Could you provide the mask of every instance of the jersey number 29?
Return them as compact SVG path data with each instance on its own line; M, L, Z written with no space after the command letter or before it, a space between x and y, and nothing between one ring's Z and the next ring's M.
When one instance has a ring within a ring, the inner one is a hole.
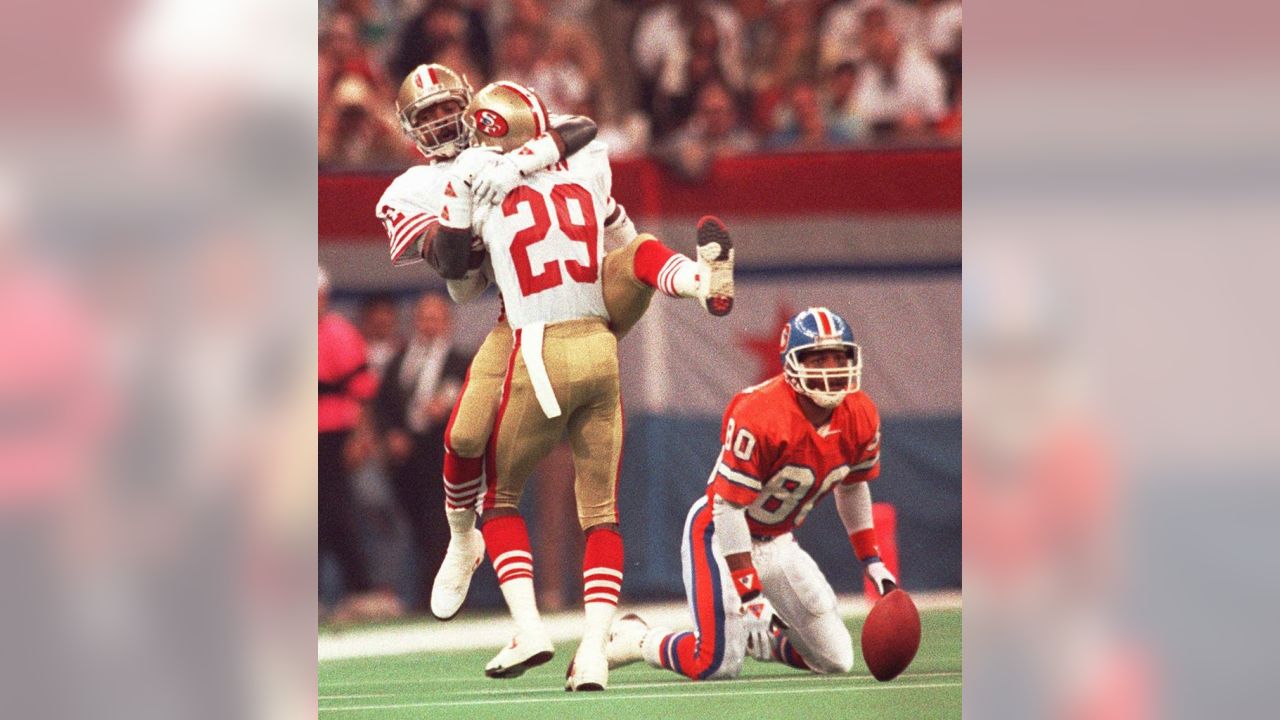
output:
M515 233L510 249L522 295L526 297L560 285L564 282L560 259L548 261L535 271L528 254L531 246L546 239L552 225L546 196L529 186L523 185L508 194L502 204L503 215L507 217L517 214L519 205L523 202L529 206L533 224ZM549 197L559 229L569 240L585 244L587 249L587 265L571 259L563 260L563 269L574 282L593 283L597 280L599 267L597 236L597 220L592 197L587 189L578 184L562 183L552 187ZM575 200L581 211L582 223L575 223L570 213L569 200Z

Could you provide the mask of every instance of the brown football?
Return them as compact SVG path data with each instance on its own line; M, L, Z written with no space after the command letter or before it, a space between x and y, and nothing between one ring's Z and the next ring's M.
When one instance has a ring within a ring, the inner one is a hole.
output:
M892 680L907 668L917 653L921 639L921 625L918 610L908 594L900 589L895 589L877 601L864 621L861 632L861 645L863 657L872 675L879 681Z

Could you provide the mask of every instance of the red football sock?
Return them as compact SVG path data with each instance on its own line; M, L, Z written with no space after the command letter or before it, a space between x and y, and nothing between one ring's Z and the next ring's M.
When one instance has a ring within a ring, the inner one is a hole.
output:
M533 578L531 547L526 525L522 517L515 515L486 519L481 528L487 550L500 584L519 578Z
M633 263L633 268L636 278L645 284L673 297L691 297L696 291L699 278L699 266L692 260L672 250L657 240L649 240L640 244L636 250Z
M483 487L483 474L484 458L463 458L446 447L443 465L443 473L446 502L446 507L451 509L474 508L479 494Z
M587 533L583 561L583 598L584 604L599 602L617 607L623 574L624 549L621 535L615 529L598 529Z
M811 669L791 643L787 637L779 632L774 631L773 636L773 643L774 643L772 655L777 660L792 667L803 670L809 670Z

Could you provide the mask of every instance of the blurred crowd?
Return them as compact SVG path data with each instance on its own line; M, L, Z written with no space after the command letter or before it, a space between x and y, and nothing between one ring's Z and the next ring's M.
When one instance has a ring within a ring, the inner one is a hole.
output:
M961 127L961 4L956 0L569 0L326 0L321 3L319 54L319 158L322 169L393 168L418 161L417 151L400 133L393 105L399 82L417 64L439 62L464 73L475 90L494 79L514 80L536 89L554 111L594 117L615 158L651 153L696 178L715 157L760 151L820 150L854 145L959 143Z
M445 295L431 290L409 299L377 294L336 309L329 301L329 280L322 269L319 280L318 527L321 621L337 625L428 613L431 586L449 542L442 477L444 434L454 403L465 379L473 348L459 348L453 333L453 303ZM579 553L573 501L571 456L559 449L535 471L542 501L536 504L532 518L540 543L557 549L538 562L540 600L548 609L560 609L573 600L565 591L573 574L569 557Z

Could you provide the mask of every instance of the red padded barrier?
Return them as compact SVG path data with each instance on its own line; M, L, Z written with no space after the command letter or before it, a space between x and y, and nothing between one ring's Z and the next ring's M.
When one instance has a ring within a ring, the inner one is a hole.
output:
M614 197L635 217L691 216L712 213L737 216L770 217L804 214L874 215L959 213L961 209L961 150L953 149L852 151L825 153L757 155L718 161L705 181L696 184L682 181L657 163L647 159L620 160L613 163ZM319 177L319 233L321 240L383 240L382 227L373 217L375 203L395 173L374 174L326 174Z

